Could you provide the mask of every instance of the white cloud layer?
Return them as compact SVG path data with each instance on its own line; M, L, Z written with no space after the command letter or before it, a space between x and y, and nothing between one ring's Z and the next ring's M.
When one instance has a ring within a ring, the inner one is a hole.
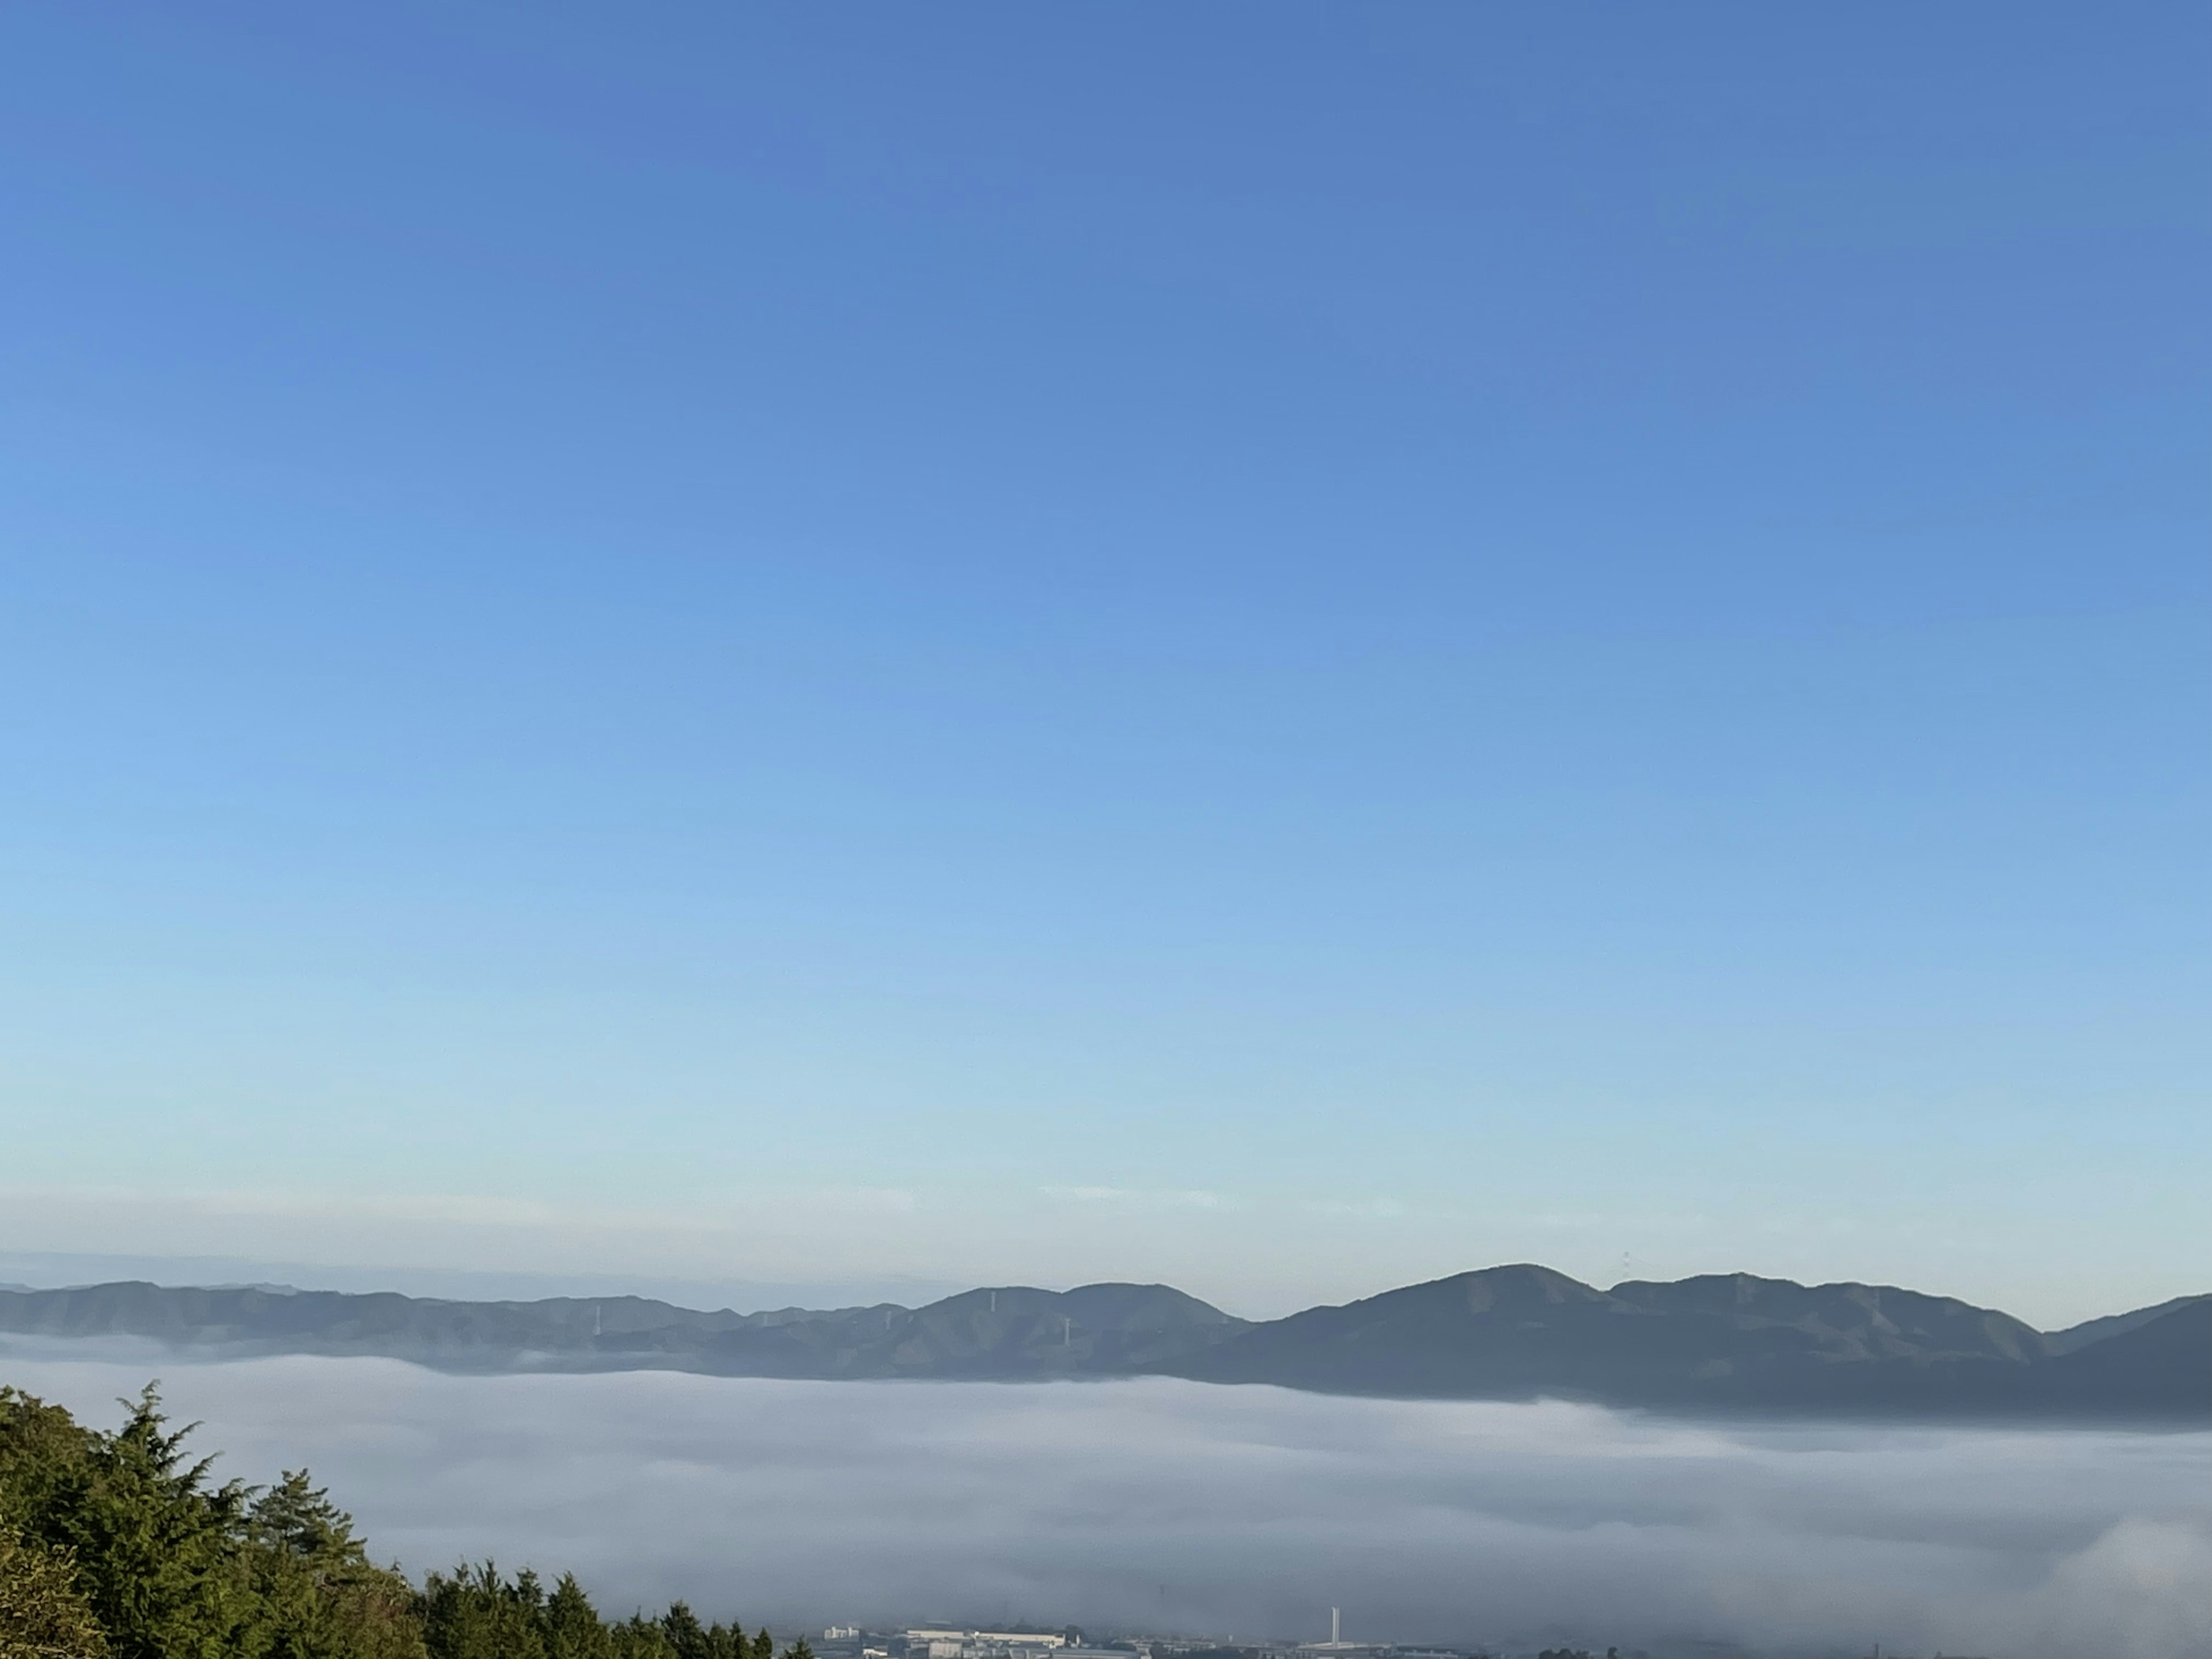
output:
M112 1401L159 1370L178 1415L204 1419L202 1443L227 1449L223 1471L256 1480L306 1462L356 1512L379 1549L416 1571L470 1556L576 1571L606 1607L687 1597L705 1612L781 1623L1015 1617L1255 1636L1319 1632L1331 1602L1346 1607L1347 1636L1529 1645L1556 1639L1659 1649L1703 1638L1787 1654L1885 1651L2147 1659L2212 1656L2212 1435L1695 1425L1568 1406L1358 1401L1163 1380L1048 1386L781 1382L663 1374L460 1378L385 1361L293 1358L207 1366L18 1346L0 1352L0 1377L112 1421Z

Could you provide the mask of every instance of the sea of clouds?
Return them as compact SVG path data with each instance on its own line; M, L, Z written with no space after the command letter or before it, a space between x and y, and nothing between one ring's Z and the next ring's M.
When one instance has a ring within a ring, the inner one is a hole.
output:
M1345 1607L1346 1638L1671 1648L1708 1640L1775 1654L1956 1653L2032 1659L2192 1659L2212 1655L2212 1434L1692 1423L1571 1405L1378 1401L1162 1380L1042 1385L793 1382L659 1374L464 1377L385 1360L292 1358L197 1365L140 1351L0 1346L0 1378L112 1424L116 1400L158 1374L176 1415L204 1421L196 1443L225 1451L220 1471L257 1482L305 1463L356 1514L379 1553L416 1571L470 1558L576 1572L604 1608L623 1612L683 1595L703 1613L777 1625L1014 1619L1254 1638L1325 1635L1329 1605Z

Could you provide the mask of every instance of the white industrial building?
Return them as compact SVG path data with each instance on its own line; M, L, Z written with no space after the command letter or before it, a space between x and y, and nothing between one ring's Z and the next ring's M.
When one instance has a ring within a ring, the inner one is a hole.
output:
M1045 1654L1064 1655L1072 1651L1064 1635L1040 1632L1009 1632L972 1630L918 1628L906 1631L908 1659L1042 1659ZM1115 1659L1129 1659L1128 1654L1117 1654Z

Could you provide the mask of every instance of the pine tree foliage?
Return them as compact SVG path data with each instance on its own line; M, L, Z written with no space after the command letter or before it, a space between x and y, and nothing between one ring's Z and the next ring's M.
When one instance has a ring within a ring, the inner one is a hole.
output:
M562 1575L550 1592L530 1570L507 1577L491 1560L428 1574L420 1589L372 1559L350 1517L301 1469L264 1490L212 1479L213 1457L190 1458L184 1448L195 1425L171 1426L150 1384L112 1432L83 1428L63 1408L0 1385L0 1659L778 1659L770 1632L702 1621L680 1601L657 1619L604 1620L573 1576ZM782 1659L814 1659L801 1640Z
M18 1529L0 1522L0 1659L105 1659L107 1650L104 1635L88 1603L77 1591L74 1561L68 1553L25 1540Z

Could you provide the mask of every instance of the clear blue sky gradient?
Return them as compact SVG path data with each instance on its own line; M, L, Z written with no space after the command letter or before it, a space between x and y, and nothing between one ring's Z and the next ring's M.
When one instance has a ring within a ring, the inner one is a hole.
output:
M0 1076L6 1249L127 1249L752 1279L1164 1277L1254 1310L1516 1257L1594 1276L1718 1268L1905 1279L2056 1319L2212 1286L2202 1213L2212 1178L2212 12L2184 6L566 8L20 7L0 28Z

